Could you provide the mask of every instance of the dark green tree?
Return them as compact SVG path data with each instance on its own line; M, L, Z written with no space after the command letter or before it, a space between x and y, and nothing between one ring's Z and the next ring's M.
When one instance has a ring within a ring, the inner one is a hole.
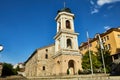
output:
M101 63L95 54L93 54L93 51L90 51L92 62L93 70L94 72L99 70L102 64ZM89 69L90 70L91 69L90 65L91 67L90 62L89 52L88 50L85 54L84 56L83 54L82 63L82 67L84 70L88 70Z
M97 50L97 53L96 51L97 57L101 63L103 63L102 58L102 53L103 55L106 69L106 71L108 74L111 70L110 65L112 63L112 59L110 54L111 52L107 49L105 49L105 48L101 50L101 48L97 47L96 46ZM103 69L103 66L102 67Z
M8 76L17 74L16 70L14 68L13 70L13 65L8 63L3 63L2 76Z
M79 75L83 72L79 69L78 72Z
M20 67L18 65L16 69L18 71L20 71Z

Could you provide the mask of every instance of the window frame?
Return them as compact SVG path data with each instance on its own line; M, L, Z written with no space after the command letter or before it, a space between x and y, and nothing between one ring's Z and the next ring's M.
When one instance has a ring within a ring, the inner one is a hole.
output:
M71 29L71 24L69 20L66 20L66 29Z
M48 59L48 54L45 54L45 59Z
M72 49L72 41L69 37L66 42L68 44L66 46L68 47L66 48ZM69 47L70 45L70 48Z
M42 70L45 71L45 66L44 67L43 65Z

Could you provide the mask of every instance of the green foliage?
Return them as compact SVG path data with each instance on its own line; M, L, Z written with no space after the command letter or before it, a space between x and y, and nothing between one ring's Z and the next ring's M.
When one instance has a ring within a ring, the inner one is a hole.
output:
M67 75L71 74L70 73L68 68L67 71Z
M83 69L91 69L90 64L89 52L87 51L83 57L82 60L82 65ZM90 51L92 62L93 68L94 70L99 69L102 64L101 63L96 56L96 55L93 54L93 51Z
M19 65L18 67L17 65L16 71L20 71Z
M83 54L82 63L82 68L85 69L90 69L90 65L89 56L88 52L87 54L86 52L84 56Z
M111 59L110 52L109 51L105 51L104 58L105 62L106 70L107 73L111 72L111 67L110 66L112 62L112 57Z
M2 76L6 76L15 75L17 74L17 72L14 68L13 70L13 65L12 64L4 63L3 63Z
M111 71L110 64L112 63L112 59L110 55L111 52L107 49L102 49L102 53L101 54L101 50L98 46L97 49L97 53L96 51L97 57L101 63L103 63L102 59L102 55L101 55L103 52L104 59L106 70L107 74L108 73Z
M79 75L83 72L79 69L78 72Z
M102 59L101 50L99 47L95 47L97 48L97 53L96 51L94 55L93 52L94 51L90 51L91 56L92 60L92 64L94 73L97 72L103 72L104 71L103 68L103 63ZM108 73L111 71L110 64L112 63L112 59L110 55L110 51L106 49L104 49L103 51L102 49L104 58L106 70L107 74ZM85 72L89 72L91 69L90 64L90 60L89 53L88 50L85 54L84 56L83 54L82 63L82 67L84 71Z

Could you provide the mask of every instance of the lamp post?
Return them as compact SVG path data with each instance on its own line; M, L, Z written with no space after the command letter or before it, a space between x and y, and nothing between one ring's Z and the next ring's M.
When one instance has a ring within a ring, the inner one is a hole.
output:
M103 52L104 48L103 43L101 39L100 34L98 34L99 41L101 54L102 56L101 55L103 64L104 72L106 75L106 70L104 57L104 50Z
M3 47L0 43L0 53L3 49Z

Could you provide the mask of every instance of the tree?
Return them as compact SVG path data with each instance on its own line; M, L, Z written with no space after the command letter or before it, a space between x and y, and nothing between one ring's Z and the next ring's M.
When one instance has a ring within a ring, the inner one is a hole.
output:
M8 76L17 74L16 70L14 68L13 70L13 65L8 63L3 63L2 76Z
M93 51L90 51L92 61L93 71L95 72L99 71L100 68L102 64L99 60L95 54L93 54ZM91 66L90 68L91 65L90 64L89 52L88 50L85 54L84 56L83 54L82 63L82 68L85 70L90 70Z
M79 69L78 72L79 75L83 72Z
M112 59L110 54L111 52L107 49L106 48L102 49L103 54L104 58L104 59L106 70L107 73L111 72L110 64L112 63ZM102 56L101 49L99 47L95 47L97 48L97 52L96 53L97 57L102 64ZM103 66L102 65L102 67L103 67Z
M20 71L20 67L18 65L16 69L18 71Z
M90 51L91 56L92 60L93 71L96 72L103 72L103 65L102 56L101 49L98 45L96 48L97 48L97 51L93 53L93 51ZM111 72L111 69L110 64L112 63L112 59L110 55L111 52L107 49L102 49L105 63L106 71L107 73ZM82 62L82 68L85 70L89 70L89 72L91 68L90 67L91 65L90 64L89 51L88 51L83 55Z

